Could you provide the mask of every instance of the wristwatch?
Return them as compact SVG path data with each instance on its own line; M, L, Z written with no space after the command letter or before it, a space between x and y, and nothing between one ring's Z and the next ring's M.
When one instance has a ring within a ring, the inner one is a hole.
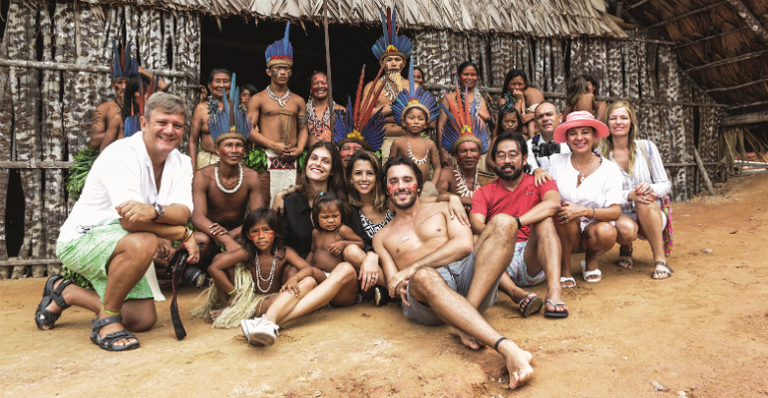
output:
M153 218L152 221L156 221L161 218L164 214L164 210L162 206L156 203L154 203L154 208L156 212L156 217Z
M523 227L523 226L519 218L520 217L514 217L517 222L518 230L522 229Z

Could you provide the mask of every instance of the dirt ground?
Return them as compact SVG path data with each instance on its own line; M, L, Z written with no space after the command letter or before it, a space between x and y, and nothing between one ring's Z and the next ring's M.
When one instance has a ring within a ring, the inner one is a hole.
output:
M651 251L646 242L635 243L635 269L629 272L612 265L618 256L618 246L599 260L604 281L588 285L576 274L578 286L564 293L572 314L565 320L545 319L541 313L525 319L505 295L485 315L492 325L534 355L534 380L514 393L503 387L508 378L500 355L487 348L474 353L449 334L448 327L423 327L405 319L397 305L378 308L367 302L347 309L323 309L282 329L276 345L266 348L249 347L239 329L221 330L184 314L188 336L184 341L175 341L167 302L157 303L159 321L151 331L139 334L142 348L120 354L98 350L89 340L91 312L68 309L52 332L37 331L32 319L45 279L0 280L0 295L4 307L0 315L0 396L119 397L196 397L200 396L307 397L641 397L675 397L682 391L688 397L768 397L768 174L732 180L715 196L674 204L675 248L669 262L676 272L669 281L651 281ZM199 292L189 287L181 291L181 313L188 314ZM670 388L668 392L656 391L651 382ZM530 289L543 297L545 286Z

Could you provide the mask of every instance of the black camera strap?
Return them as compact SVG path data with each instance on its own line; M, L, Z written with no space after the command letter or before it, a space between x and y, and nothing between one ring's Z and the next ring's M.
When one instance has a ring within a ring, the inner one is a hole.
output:
M181 249L177 251L169 265L173 269L172 276L172 280L173 298L171 302L170 309L173 327L177 340L183 340L186 336L186 332L179 315L177 301L177 287L184 272L189 254L186 249Z

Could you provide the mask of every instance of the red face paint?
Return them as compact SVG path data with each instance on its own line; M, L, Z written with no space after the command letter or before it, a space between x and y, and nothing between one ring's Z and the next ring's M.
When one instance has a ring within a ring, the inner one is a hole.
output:
M387 190L390 196L394 195L394 194L397 189L397 184L390 184L387 186Z
M410 184L406 184L406 188L412 192L414 192L415 193L417 189L417 183L408 183Z

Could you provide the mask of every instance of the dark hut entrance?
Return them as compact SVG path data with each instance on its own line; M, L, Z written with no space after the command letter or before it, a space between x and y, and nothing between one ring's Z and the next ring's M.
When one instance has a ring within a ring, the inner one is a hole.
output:
M271 82L265 72L265 61L264 54L266 47L283 36L286 22L260 21L256 24L238 17L221 19L221 31L214 18L203 18L202 25L201 52L201 83L206 84L210 73L214 68L222 67L236 73L238 86L247 83L255 85L258 90L264 90ZM341 25L329 25L332 69L333 94L336 102L346 107L347 95L354 97L362 65L366 64L366 82L372 80L377 74L379 66L371 51L371 47L381 34L381 30L363 26ZM294 65L289 87L292 91L306 99L309 94L309 80L314 71L326 71L326 59L323 26L304 21L303 26L292 22L290 38L294 51Z

